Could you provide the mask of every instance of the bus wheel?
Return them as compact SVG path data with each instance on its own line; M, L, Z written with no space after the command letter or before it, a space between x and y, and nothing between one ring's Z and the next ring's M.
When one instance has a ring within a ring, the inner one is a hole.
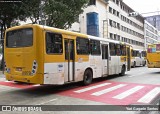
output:
M125 71L126 71L125 65L123 65L121 71L122 72L118 75L123 76L125 75Z
M84 85L88 85L91 84L93 78L91 70L87 69L84 74L83 83Z
M136 66L136 62L134 60L133 68L137 67Z

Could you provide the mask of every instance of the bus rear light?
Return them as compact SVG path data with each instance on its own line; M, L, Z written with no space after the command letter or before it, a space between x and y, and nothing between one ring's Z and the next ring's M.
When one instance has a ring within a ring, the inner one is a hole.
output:
M38 64L37 64L36 60L33 61L32 70L32 74L34 75L36 73Z
M10 68L7 68L5 69L7 73L10 73Z
M6 72L7 70L5 59L4 61L4 66Z
M7 68L6 63L6 61L4 61L4 64L5 72L10 73L10 68Z

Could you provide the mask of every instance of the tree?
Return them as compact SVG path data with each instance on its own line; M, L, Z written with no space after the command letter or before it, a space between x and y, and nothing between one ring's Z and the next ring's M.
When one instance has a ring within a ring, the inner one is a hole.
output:
M79 13L80 15L83 11L83 8L86 6L89 1L90 0L68 0L70 1L66 0L46 0L44 4L44 12L46 16L47 14L47 24L48 26L52 26L58 28L66 29L70 27L71 27L71 25L79 19Z
M39 17L39 10L38 12L40 3L41 0L23 0L19 1L17 0L9 1L5 0L0 2L0 24L1 32L0 30L1 34L1 42L2 46L3 46L3 42L4 32L6 29L7 28L11 27L12 26L19 25L18 21L16 20L24 20L28 17L31 17L35 19L31 21L34 22L36 22ZM1 68L3 68L3 57L2 60ZM3 52L3 47L2 48L2 54Z
M41 1L43 0L21 0L23 1L22 4L21 9L24 10L25 13L24 14L22 18L22 19L26 18L24 19L29 18L32 22L33 23L38 23L39 17L40 17L41 9Z

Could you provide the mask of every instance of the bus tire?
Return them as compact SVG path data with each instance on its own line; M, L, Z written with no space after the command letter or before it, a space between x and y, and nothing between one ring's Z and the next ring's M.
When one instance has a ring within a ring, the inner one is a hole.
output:
M134 69L136 66L136 62L134 60L133 67Z
M84 73L83 81L83 85L88 85L92 83L93 75L92 76L92 71L89 69L87 69Z
M125 75L126 68L125 65L123 65L121 71L122 72L118 75L123 76Z

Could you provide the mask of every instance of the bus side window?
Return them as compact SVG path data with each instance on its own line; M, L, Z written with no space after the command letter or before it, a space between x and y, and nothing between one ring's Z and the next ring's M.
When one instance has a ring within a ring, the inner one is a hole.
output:
M121 54L122 56L126 56L126 46L125 45L121 45Z
M102 45L104 44L101 45L102 49L102 59L108 59L108 45Z
M101 41L94 40L90 40L90 43L91 55L101 55L100 42Z
M131 50L132 57L134 57L134 52L135 51Z
M76 42L76 44L77 54L82 55L88 55L89 53L89 39L77 37Z
M109 43L110 53L111 56L116 56L116 48L114 43Z
M115 44L116 46L116 54L117 56L121 56L121 50L120 46L121 48L120 44Z
M132 50L132 56L134 57L138 56L136 54L136 51L134 50Z
M138 51L136 51L136 57L140 57L140 52Z
M60 34L47 32L46 35L46 53L49 54L62 54L63 51L61 50L63 49L62 46L62 35Z
M141 56L141 52L139 52L139 56L141 59L142 54Z
M142 57L146 57L146 51L142 51Z

